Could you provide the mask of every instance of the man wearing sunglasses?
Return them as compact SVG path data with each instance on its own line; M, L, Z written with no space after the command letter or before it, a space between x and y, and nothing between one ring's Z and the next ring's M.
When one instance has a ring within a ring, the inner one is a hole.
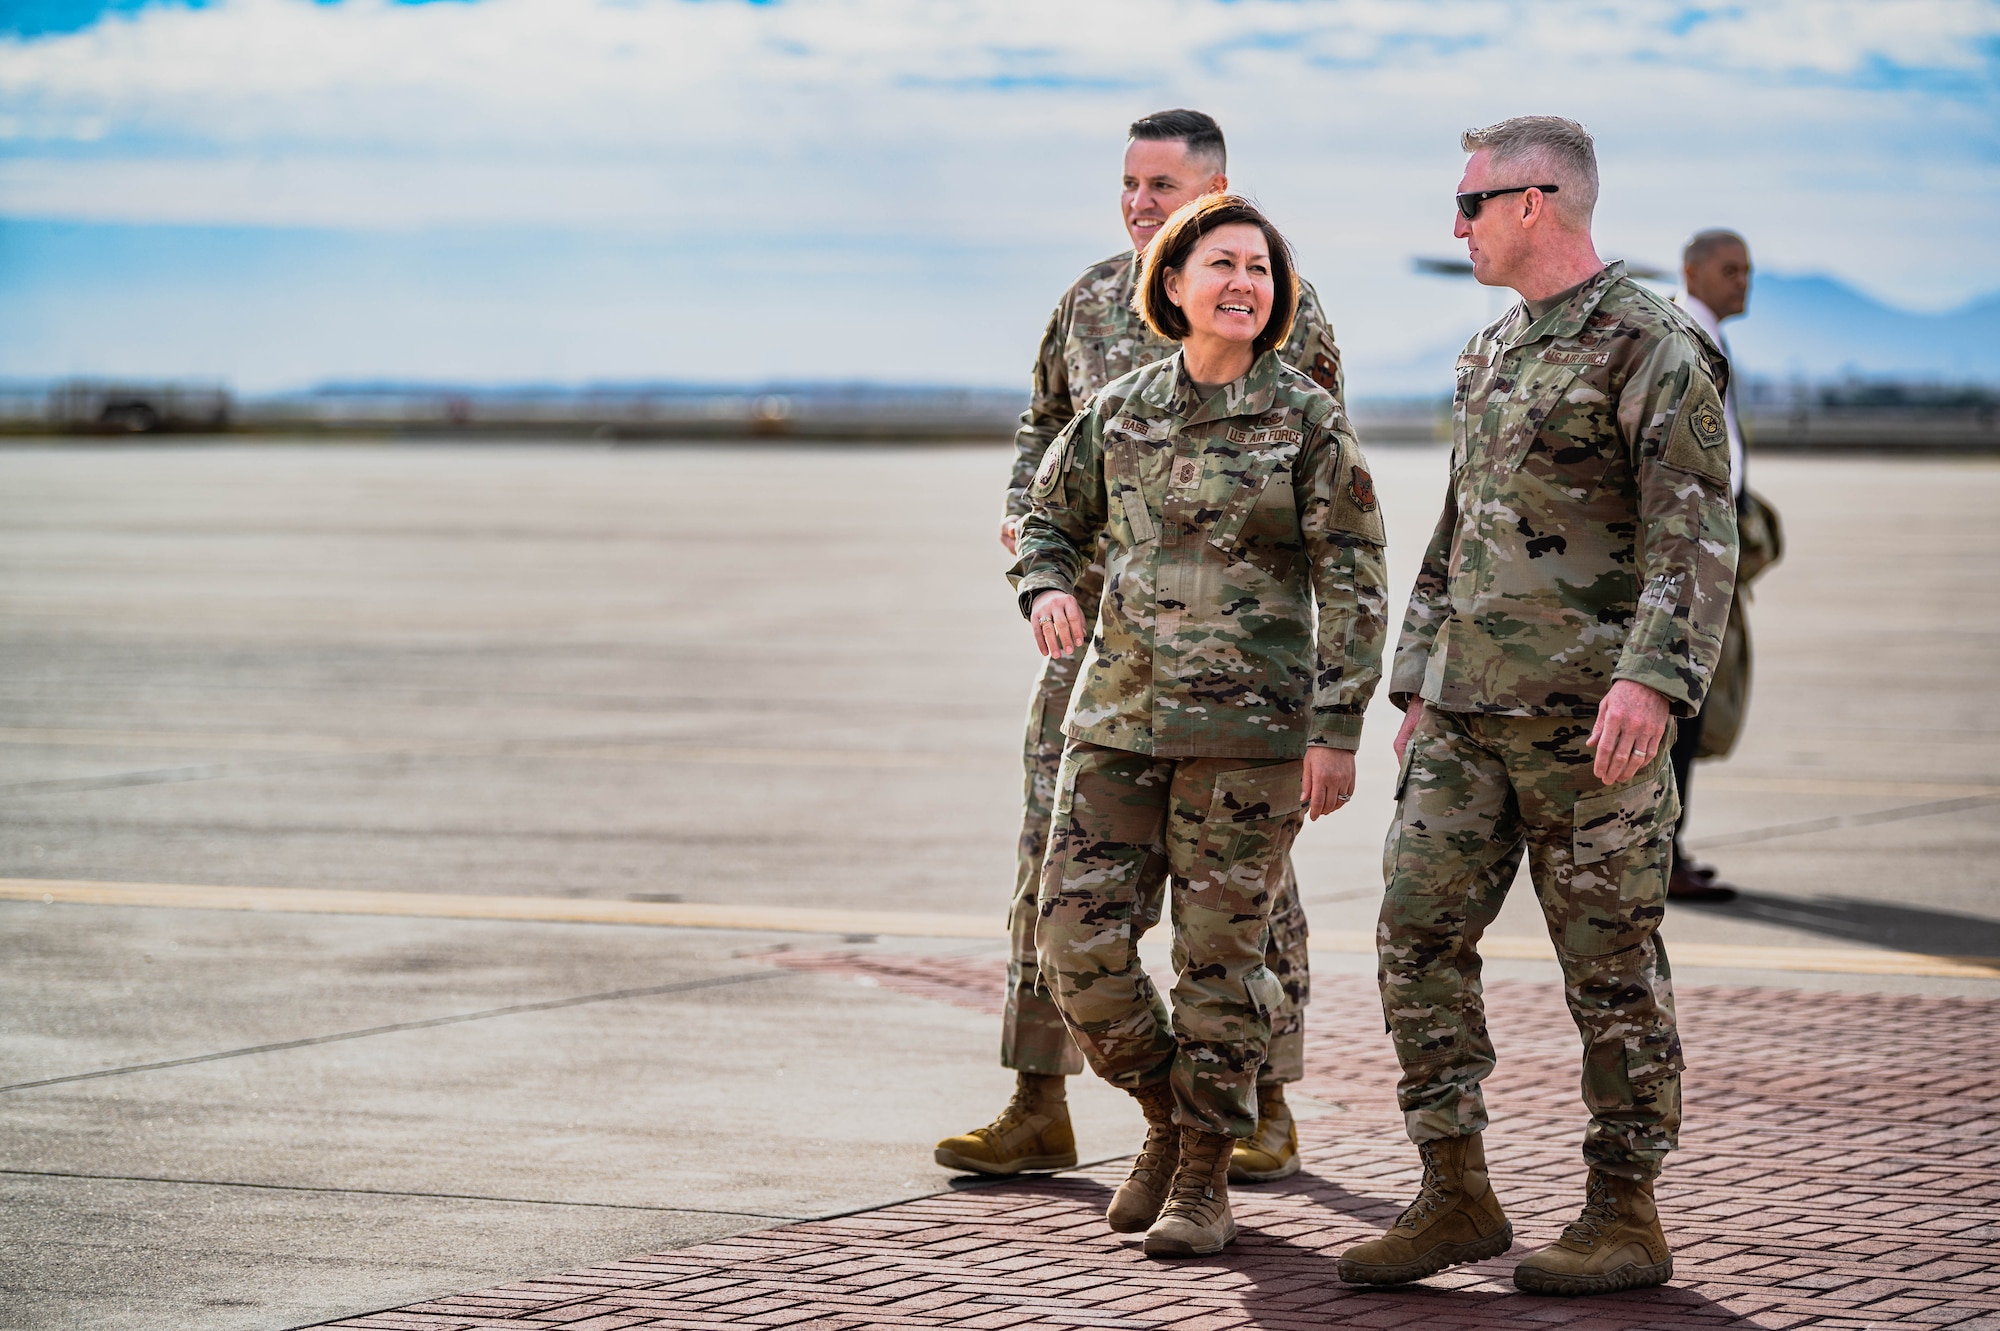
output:
M1387 848L1378 968L1387 1020L1403 1072L1397 1096L1424 1165L1420 1196L1383 1236L1345 1252L1339 1274L1354 1284L1396 1284L1508 1251L1513 1232L1487 1175L1481 1083L1496 1062L1480 998L1478 944L1525 854L1564 976L1566 999L1583 1038L1585 1207L1559 1240L1518 1264L1515 1283L1533 1292L1584 1295L1658 1284L1671 1277L1671 1256L1653 1203L1652 1182L1678 1138L1681 1060L1667 956L1659 938L1678 803L1669 755L1676 720L1700 711L1731 602L1738 541L1723 393L1728 367L1718 348L1682 313L1598 258L1589 229L1598 186L1593 140L1578 123L1536 115L1469 132L1454 235L1466 242L1477 281L1516 290L1522 302L1472 339L1458 360L1451 473L1441 519L1417 577L1391 675L1391 697L1406 713L1395 744L1402 765Z
M1011 555L1037 468L1051 442L1104 385L1132 369L1171 356L1178 348L1151 331L1132 302L1143 254L1168 217L1187 202L1228 189L1226 144L1218 122L1198 110L1174 109L1143 116L1128 127L1120 210L1131 247L1090 267L1067 289L1047 324L1034 369L1030 405L1022 419L999 539ZM1084 1062L1039 976L1036 944L1037 888L1054 808L1067 711L1084 654L1046 658L1032 698L1025 743L1025 806L1009 925L1012 947L1002 1033L1001 1064L1017 1072L1016 1094L994 1123L940 1141L934 1156L945 1167L1001 1176L1066 1168L1076 1163L1064 1078L1082 1071ZM1283 990L1258 1086L1259 1120L1255 1135L1235 1145L1229 1178L1234 1182L1268 1182L1298 1172L1296 1128L1284 1097L1284 1085L1303 1076L1303 1012L1309 998L1306 920L1288 856L1272 917L1265 963ZM1278 356L1341 398L1340 354L1314 288L1301 277L1296 318ZM1143 884L1129 926L1135 938L1157 921L1164 902L1164 880ZM1101 549L1074 591L1094 625L1104 575Z

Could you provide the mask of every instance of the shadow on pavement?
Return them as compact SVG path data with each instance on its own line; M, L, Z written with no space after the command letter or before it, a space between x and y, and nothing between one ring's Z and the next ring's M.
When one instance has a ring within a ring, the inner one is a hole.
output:
M2000 921L1855 898L1828 896L1801 898L1743 891L1733 901L1712 903L1676 901L1672 909L1700 911L1704 915L1754 921L1892 949L1941 956L2000 957Z
M1420 1326L1425 1331L1492 1331L1501 1328L1584 1322L1593 1327L1647 1327L1717 1325L1738 1320L1724 1306L1695 1291L1671 1285L1590 1299L1568 1299L1524 1293L1512 1287L1512 1268L1530 1249L1520 1243L1503 1258L1458 1268L1427 1280L1394 1287L1355 1287L1338 1280L1338 1248L1321 1248L1302 1241L1264 1236L1246 1227L1226 1257L1215 1259L1248 1281L1239 1297L1254 1326L1296 1328L1305 1314L1328 1316L1331 1324ZM1337 1313L1313 1295L1328 1294L1340 1303ZM1366 1206L1379 1206L1372 1199L1354 1198Z
M1080 1174L1054 1173L1030 1173L1011 1176L988 1176L973 1174L955 1174L947 1181L946 1188L952 1192L981 1191L1019 1187L1058 1192L1062 1195L1079 1199L1102 1198L1100 1205L1108 1205L1113 1188L1099 1181Z

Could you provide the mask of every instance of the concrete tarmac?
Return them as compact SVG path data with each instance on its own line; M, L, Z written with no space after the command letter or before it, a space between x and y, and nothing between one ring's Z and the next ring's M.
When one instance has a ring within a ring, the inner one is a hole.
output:
M992 537L1007 458L1002 448L319 446L233 443L176 447L13 447L0 461L0 878L640 900L1000 916L1011 880L1021 714L1036 663ZM0 901L0 1327L283 1327L946 1187L930 1143L990 1118L1008 1091L991 1017L759 962L759 950L841 940L775 932L87 906ZM1758 458L1752 483L1784 514L1791 551L1753 593L1759 681L1742 749L1694 780L1692 844L1749 892L1734 906L1673 909L1669 942L2000 957L2000 735L1990 682L2000 675L2000 467L1983 460ZM1297 858L1314 925L1327 937L1373 924L1394 710L1376 706L1354 808L1308 829ZM1399 600L1435 518L1444 457L1431 448L1375 450ZM1745 968L1691 978L2000 997L2000 980ZM1086 1158L1131 1150L1138 1136L1129 1101L1085 1077L1072 1087ZM998 956L994 941L883 937L847 946ZM1532 896L1516 891L1495 936L1539 935ZM1361 952L1320 951L1321 970L1372 970ZM1551 974L1541 962L1501 961L1489 973Z

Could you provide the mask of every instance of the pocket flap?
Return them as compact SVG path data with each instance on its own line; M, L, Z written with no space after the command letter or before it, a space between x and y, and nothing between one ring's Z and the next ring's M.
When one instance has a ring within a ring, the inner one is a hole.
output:
M1578 865L1595 863L1653 841L1679 818L1679 803L1670 768L1663 767L1658 776L1579 797L1573 811L1573 858Z
M1290 760L1225 772L1216 778L1210 816L1212 822L1250 822L1288 815L1302 807L1303 760Z

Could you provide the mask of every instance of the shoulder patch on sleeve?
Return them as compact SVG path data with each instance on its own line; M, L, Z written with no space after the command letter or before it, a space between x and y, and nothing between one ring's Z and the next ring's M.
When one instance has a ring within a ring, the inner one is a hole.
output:
M1071 432L1066 430L1047 446L1028 492L1030 500L1039 501L1047 500L1060 484L1068 455Z
M1315 329L1304 350L1306 363L1298 367L1317 384L1338 398L1342 395L1343 385L1339 351L1330 334L1323 328Z
M1726 419L1721 399L1707 375L1697 370L1691 374L1689 386L1680 403L1661 461L1664 465L1699 475L1723 485L1730 483L1730 461Z
M1378 496L1365 460L1349 440L1343 440L1340 445L1343 456L1337 473L1331 527L1378 546L1386 543Z

